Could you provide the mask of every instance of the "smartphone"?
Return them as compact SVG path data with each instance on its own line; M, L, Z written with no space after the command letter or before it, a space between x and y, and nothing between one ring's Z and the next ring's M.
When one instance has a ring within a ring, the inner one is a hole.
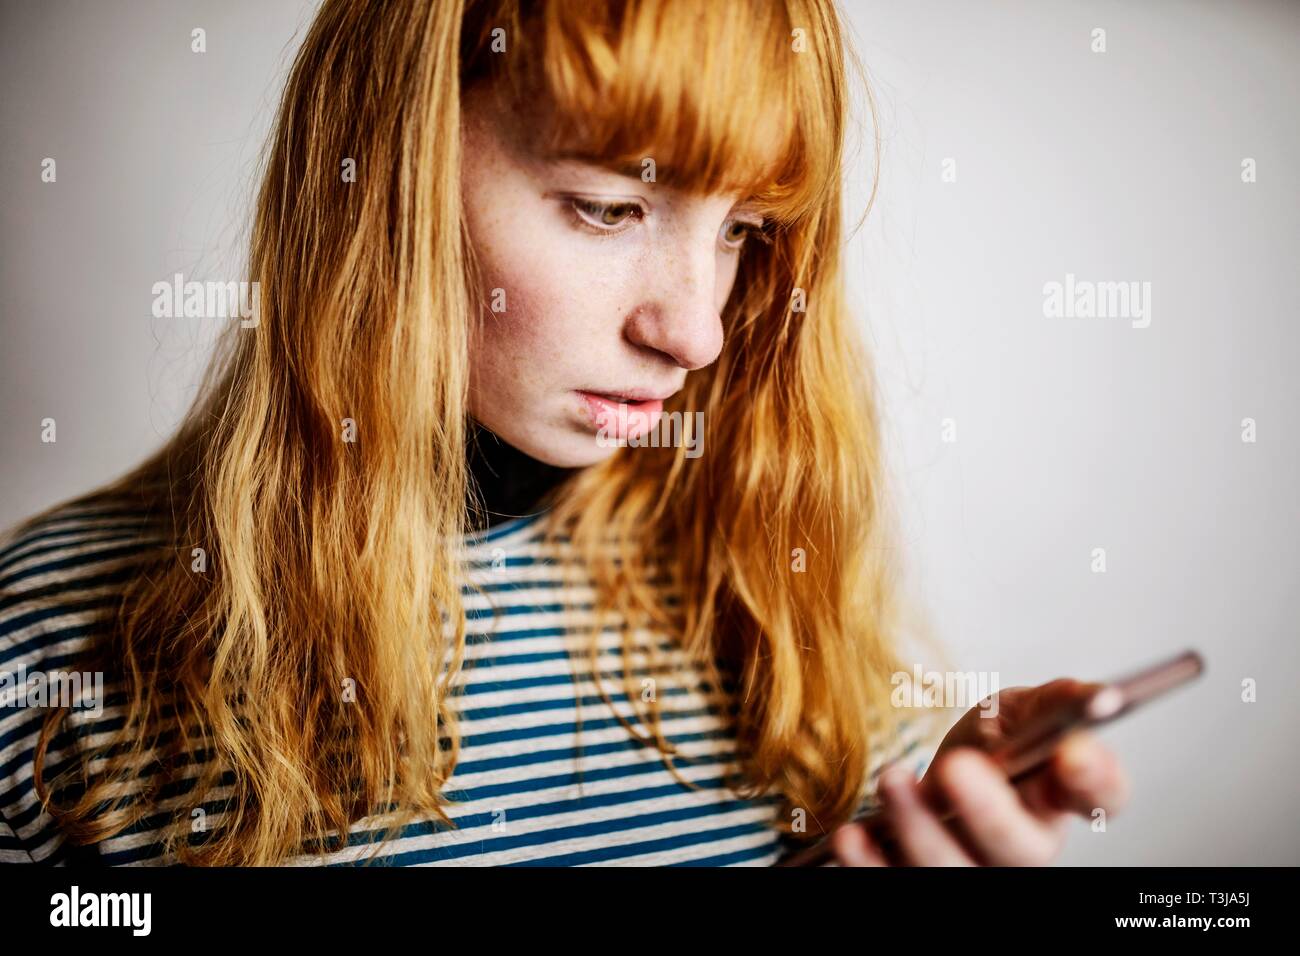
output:
M1086 685L1087 689L1074 698L1068 699L1036 718L990 756L1004 771L1012 783L1018 783L1043 770L1056 747L1073 731L1110 722L1198 676L1205 668L1200 653L1189 651L1120 679L1100 684ZM872 812L854 819L866 827L872 840L888 857L897 852L897 843L883 814ZM819 866L835 858L827 838L783 858L775 866ZM950 812L940 816L946 821L954 815Z

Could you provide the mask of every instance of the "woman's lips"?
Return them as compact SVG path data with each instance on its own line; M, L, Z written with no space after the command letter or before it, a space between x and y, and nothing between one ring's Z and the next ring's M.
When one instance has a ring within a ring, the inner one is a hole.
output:
M650 399L639 401L621 400L617 398L585 391L578 391L593 426L598 430L603 430L608 437L623 440L640 437L655 428L663 409L663 399Z

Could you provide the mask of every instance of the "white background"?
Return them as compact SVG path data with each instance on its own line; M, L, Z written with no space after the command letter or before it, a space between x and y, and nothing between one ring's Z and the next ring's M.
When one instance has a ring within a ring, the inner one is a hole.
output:
M1101 679L1189 646L1200 649L1210 665L1200 683L1101 733L1122 754L1136 782L1133 802L1102 834L1075 826L1066 864L1300 864L1297 794L1297 573L1300 563L1295 373L1300 203L1297 187L1300 5L1281 3L1087 4L911 0L845 4L850 30L879 100L884 159L877 206L849 246L849 287L875 351L914 588L960 668L996 672L1003 687L1065 675ZM115 477L163 441L190 402L214 327L150 316L151 285L179 271L199 279L236 276L252 175L290 58L315 6L310 2L4 3L0 40L3 206L0 210L0 461L3 465L0 525ZM1139 330L1123 318L1045 319L1042 286L1070 273L1082 280L1151 282L1151 326ZM851 219L861 210L871 173L864 150L849 169ZM43 157L58 159L58 185L38 181ZM39 421L58 420L58 444L39 442ZM189 30L207 29L208 53L190 53ZM1257 160L1258 182L1241 183L1242 158ZM1257 420L1258 442L1241 442L1241 419ZM1258 703L1241 703L1242 680L1258 682ZM1107 573L1090 571L1095 547L1106 548ZM1095 27L1107 31L1107 53L1090 51ZM941 181L943 159L956 160L957 182ZM954 419L957 441L941 441L943 419Z

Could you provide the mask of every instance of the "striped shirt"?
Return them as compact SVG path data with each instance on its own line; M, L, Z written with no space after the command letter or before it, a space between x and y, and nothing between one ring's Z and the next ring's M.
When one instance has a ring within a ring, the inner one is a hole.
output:
M668 772L657 749L636 742L615 715L640 724L623 690L619 632L607 625L601 636L599 665L609 702L583 670L575 676L568 652L586 654L576 640L593 613L595 591L565 543L543 538L544 512L467 535L461 545L467 630L466 654L456 703L462 749L446 788L454 830L431 818L418 818L385 845L374 862L392 865L769 865L792 846L775 828L778 795L742 800L724 784L737 770L736 742L727 717L736 711L726 688L713 687L666 634L634 630L635 641L657 643L660 663L680 675L659 692L664 735L679 748L673 764L696 788L686 787ZM114 588L130 574L132 561L163 543L139 514L128 507L66 505L0 543L0 677L8 672L11 688L35 674L77 671L80 655L100 625L96 616L114 603ZM0 700L0 862L119 865L168 865L176 862L161 849L158 815L148 816L116 835L85 848L72 845L40 804L32 782L33 757L45 711L41 701L16 699ZM76 761L80 736L111 728L123 715L107 676L101 711L75 710L49 744L46 773ZM353 824L347 848L325 855L303 853L285 865L360 864L375 851L369 844L384 822L366 818ZM902 758L920 772L927 753L912 721L887 755L876 756L867 789L887 757ZM163 799L160 813L191 813L181 795ZM679 601L666 576L652 582L667 606ZM210 819L219 824L222 791L209 795Z

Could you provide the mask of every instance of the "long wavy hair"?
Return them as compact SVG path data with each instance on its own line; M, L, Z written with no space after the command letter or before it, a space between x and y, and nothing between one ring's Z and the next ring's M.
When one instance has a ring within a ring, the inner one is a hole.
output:
M272 865L306 849L335 850L358 818L392 810L391 833L419 812L451 825L444 788L459 755L452 689L462 663L466 629L457 551L476 499L465 452L470 331L484 312L461 210L459 129L462 91L486 82L549 115L548 141L611 165L655 158L658 181L694 190L736 190L755 197L770 220L769 242L748 245L723 318L727 342L717 363L692 372L665 412L705 412L705 454L688 459L686 446L620 450L555 491L550 526L570 540L598 584L590 660L602 620L668 629L713 678L734 686L742 772L732 786L741 795L781 794L783 830L804 810L813 837L847 818L861 798L871 755L897 731L889 676L897 670L898 585L872 368L841 289L842 173L849 116L845 62L853 65L832 0L565 2L561 0L407 0L400 12L377 0L325 0L287 78L256 204L248 271L261 288L260 323L225 335L196 404L167 445L121 479L76 501L129 497L165 525L165 545L127 585L92 653L125 687L124 723L87 752L97 772L62 805L41 763L63 711L49 715L35 756L38 793L74 843L99 842L156 810L166 788L183 782L189 804L228 791L222 823L202 841L191 840L189 815L177 813L165 841L183 863ZM671 757L656 701L627 686L639 723L626 725ZM671 573L682 600L671 614L647 584L656 568ZM195 573L194 548L210 556L207 573ZM344 159L355 161L355 183L339 175Z

